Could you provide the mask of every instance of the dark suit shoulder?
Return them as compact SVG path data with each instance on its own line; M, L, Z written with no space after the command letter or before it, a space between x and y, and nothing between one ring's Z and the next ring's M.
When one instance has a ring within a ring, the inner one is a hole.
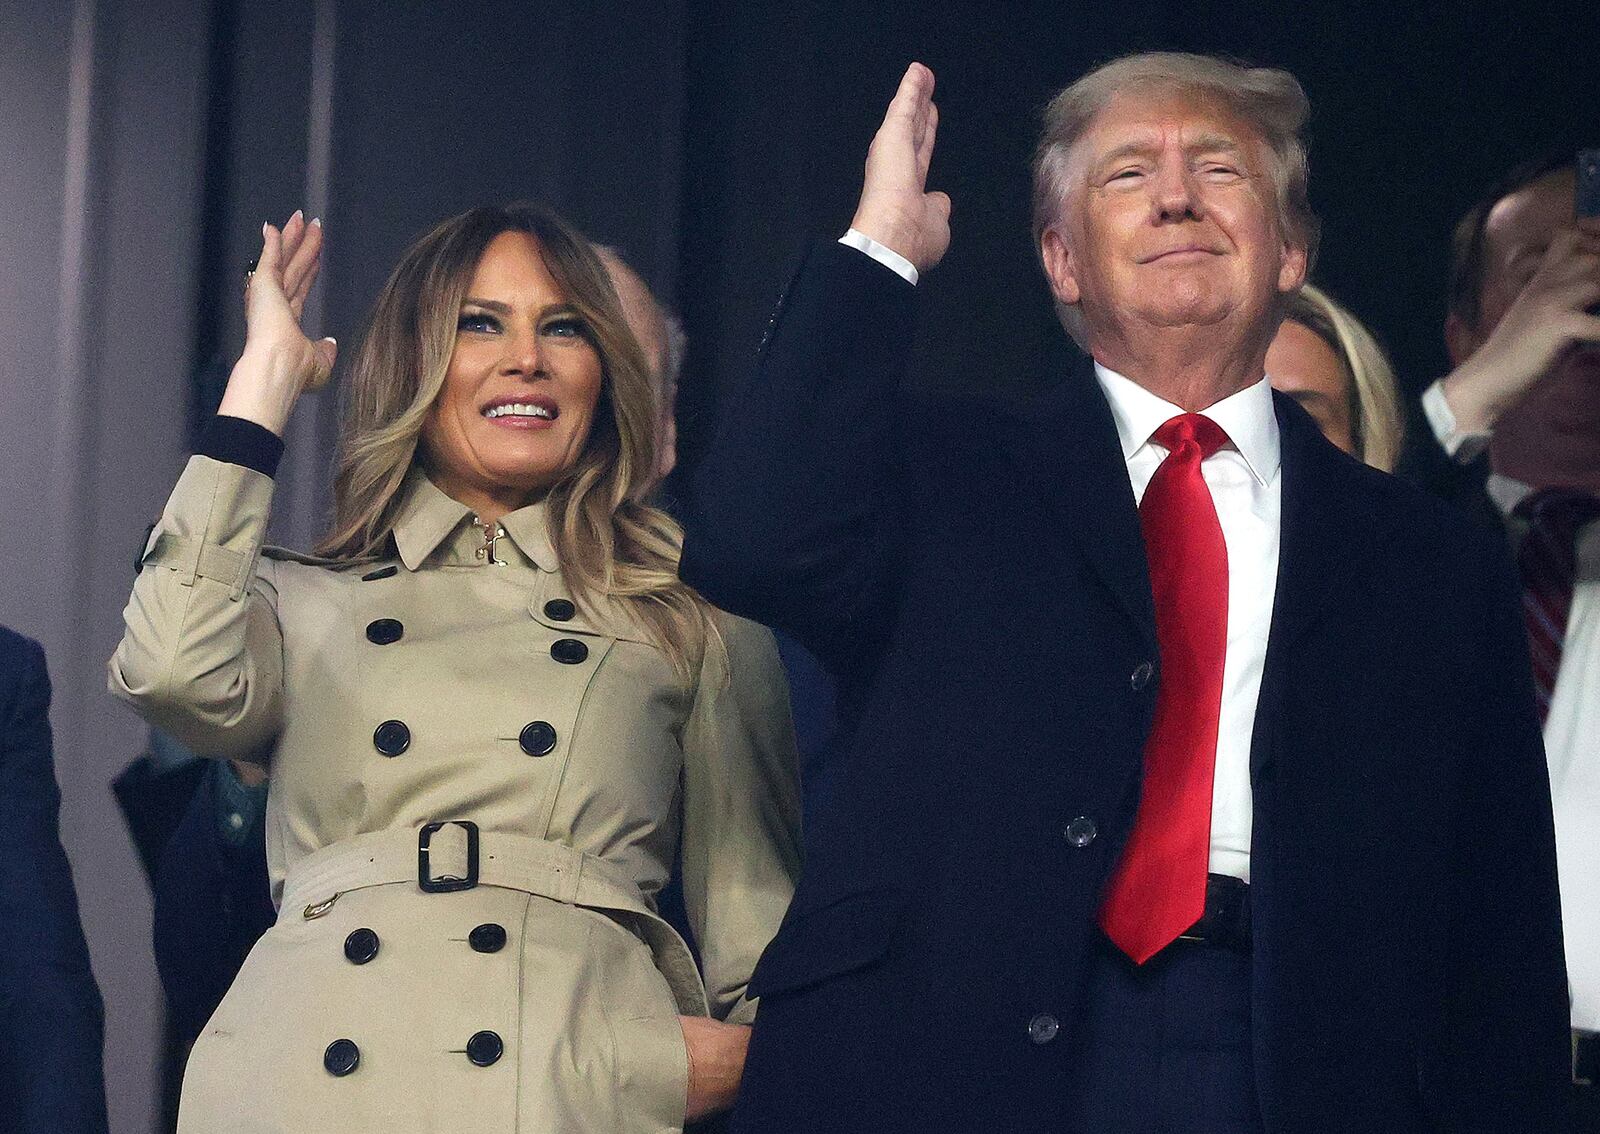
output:
M0 727L9 726L18 712L27 707L26 702L31 700L48 699L48 679L43 648L38 642L6 627L0 625Z
M1473 521L1456 506L1401 476L1375 469L1328 442L1307 412L1287 398L1275 396L1284 442L1285 461L1298 460L1312 464L1313 492L1329 494L1343 503L1344 508L1364 517L1375 549L1391 558L1404 558L1409 572L1422 575L1427 564L1457 574L1463 561L1481 564L1504 552L1504 540Z

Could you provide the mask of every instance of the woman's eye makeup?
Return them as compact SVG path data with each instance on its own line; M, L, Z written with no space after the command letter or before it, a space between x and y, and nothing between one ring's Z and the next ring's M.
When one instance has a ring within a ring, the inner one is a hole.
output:
M500 324L496 317L486 312L467 310L461 313L458 319L458 331L494 332L500 330Z
M540 325L541 333L561 338L583 338L587 332L587 325L582 318L574 313L566 312L547 317Z
M564 339L577 339L586 337L589 327L582 317L573 312L555 312L544 317L538 324L538 332L543 335ZM467 309L458 316L457 331L492 334L503 332L504 328L500 318L486 311Z

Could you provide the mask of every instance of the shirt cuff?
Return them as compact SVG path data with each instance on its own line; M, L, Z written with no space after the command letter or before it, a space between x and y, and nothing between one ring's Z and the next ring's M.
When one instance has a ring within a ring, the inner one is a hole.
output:
M203 432L196 453L221 462L243 466L274 478L285 448L284 441L267 428L246 419L218 414L210 419Z
M1468 464L1478 458L1488 446L1492 435L1486 431L1462 431L1442 387L1442 380L1437 380L1424 391L1421 400L1422 409L1432 431L1448 456L1458 464Z
M218 834L224 844L235 849L243 847L250 838L264 809L267 790L266 782L255 786L244 785L230 764L224 763L217 770L217 788L216 793Z
M903 256L851 227L838 242L842 244L860 251L896 273L914 286L919 282L919 274L915 266Z

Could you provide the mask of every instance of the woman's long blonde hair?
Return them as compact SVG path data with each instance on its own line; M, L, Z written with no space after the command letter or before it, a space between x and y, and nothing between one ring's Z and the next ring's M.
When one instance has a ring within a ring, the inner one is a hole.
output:
M332 558L353 560L389 554L406 477L419 458L422 427L443 385L455 342L460 308L477 265L492 239L505 232L524 232L536 241L549 271L578 315L602 363L602 386L590 435L574 467L546 491L549 532L566 584L577 603L593 611L609 598L629 609L683 677L693 673L709 641L718 640L704 601L677 577L683 532L669 515L647 503L656 465L655 394L642 350L624 320L619 300L603 265L587 240L549 209L531 203L476 208L440 224L407 249L380 294L348 380L334 490L334 523L317 551Z
M1386 472L1393 472L1404 442L1404 422L1394 369L1376 338L1356 316L1327 293L1307 283L1289 301L1284 318L1300 324L1323 339L1334 351L1349 383L1352 429L1357 455L1365 463Z

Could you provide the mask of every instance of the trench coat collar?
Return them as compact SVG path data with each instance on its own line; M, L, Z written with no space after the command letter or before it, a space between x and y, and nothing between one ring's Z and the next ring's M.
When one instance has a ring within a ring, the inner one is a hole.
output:
M398 555L408 570L414 571L447 543L446 560L473 565L472 549L479 545L477 534L468 530L476 519L469 508L441 491L420 468L413 466L402 489L402 501L393 529ZM518 551L540 569L549 572L557 570L558 562L548 529L546 502L540 500L503 516L499 523Z

